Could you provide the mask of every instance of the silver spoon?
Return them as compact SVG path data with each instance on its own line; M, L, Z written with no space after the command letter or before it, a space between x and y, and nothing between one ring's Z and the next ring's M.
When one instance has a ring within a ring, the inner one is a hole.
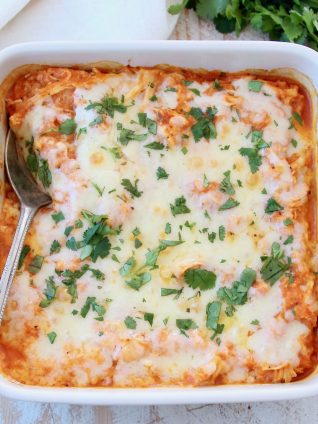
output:
M26 165L24 160L18 152L16 145L16 139L13 132L9 130L6 140L5 149L5 162L8 178L21 204L21 208L19 220L11 248L4 267L0 283L0 324L2 319L9 291L17 268L25 237L30 224L37 210L41 207L50 204L52 200L50 196L42 191L33 178Z

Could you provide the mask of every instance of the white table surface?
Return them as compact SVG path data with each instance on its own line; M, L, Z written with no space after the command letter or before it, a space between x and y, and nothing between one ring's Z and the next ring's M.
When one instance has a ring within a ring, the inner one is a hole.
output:
M280 402L241 404L169 406L155 406L133 407L120 406L112 407L97 407L54 404L44 404L9 400L0 397L0 424L99 424L224 424L318 424L318 396L312 398ZM181 17L171 39L237 39L233 34L225 35L219 34L212 24L199 20L192 11L186 11ZM239 39L254 40L267 39L264 35L248 28Z

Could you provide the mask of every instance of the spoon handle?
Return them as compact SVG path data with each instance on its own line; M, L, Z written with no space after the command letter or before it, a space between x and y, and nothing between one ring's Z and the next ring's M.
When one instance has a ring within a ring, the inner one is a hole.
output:
M19 220L15 234L10 251L5 264L1 278L0 285L0 324L2 319L7 299L12 282L17 268L25 237L30 224L35 213L38 208L33 208L21 205L21 210Z

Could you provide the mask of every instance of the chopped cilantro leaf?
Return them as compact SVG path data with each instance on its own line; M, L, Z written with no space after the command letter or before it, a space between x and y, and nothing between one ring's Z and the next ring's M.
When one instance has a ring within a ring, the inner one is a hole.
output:
M181 148L182 153L185 155L188 153L188 150L185 146Z
M263 85L263 83L259 81L254 80L250 80L248 83L248 89L251 91L256 92L260 92L261 89Z
M219 320L221 311L221 306L222 308L221 302L217 301L213 301L213 302L208 303L206 309L206 327L209 329L213 330L213 334L212 339L214 339L215 338L217 334L221 334L223 330L224 326L225 325L219 324Z
M105 185L103 188L99 187L96 183L92 182L92 185L95 189L101 198L103 195L103 193L105 189Z
M188 208L186 204L186 200L184 196L182 196L180 197L175 199L175 200L174 204L170 204L170 208L173 216L175 216L179 214L186 214L191 212L189 208Z
M68 237L74 228L73 226L69 226L65 228L64 233L65 236Z
M174 299L177 300L180 296L183 290L183 288L179 289L163 288L161 288L161 296L166 296L175 295Z
M137 291L146 284L151 281L151 275L149 272L145 272L135 276L130 280L129 281L125 281L128 286Z
M142 194L143 192L138 190L137 184L139 180L135 180L134 185L130 180L126 178L121 180L121 185L130 193L132 198L136 198L135 197L139 198Z
M289 235L286 240L285 240L283 244L286 245L293 243L294 239L294 236L293 235Z
M292 116L294 119L295 120L301 125L303 125L303 120L301 116L300 116L298 112L294 112Z
M177 89L173 87L168 87L163 91L166 92L177 92Z
M120 275L124 277L130 274L135 266L136 266L136 261L134 257L133 256L129 258L119 270Z
M284 220L284 225L287 226L294 224L293 223L293 221L289 218L288 218Z
M93 109L99 114L107 114L111 117L113 118L114 116L115 111L122 113L126 113L128 106L124 106L123 98L121 102L118 98L109 96L104 96L100 102L92 102L84 109L88 110Z
M56 240L54 240L51 245L50 248L50 253L51 255L55 253L59 253L61 249L61 247L60 243Z
M121 128L119 136L119 141L121 144L126 146L131 141L144 141L149 136L146 134L136 134L135 131L131 130L132 129Z
M165 228L165 232L166 234L170 234L171 232L171 224L170 223L166 223Z
M157 141L155 141L150 143L149 143L144 146L145 147L149 149L156 150L163 150L165 148L164 144L161 143Z
M274 212L283 210L285 208L279 204L274 198L269 198L271 199L268 199L265 209L265 213L269 214L273 214Z
M198 327L195 322L191 319L176 319L176 325L178 329L185 331L187 331L191 329L195 329L198 328Z
M240 203L232 198L228 198L225 203L221 205L218 209L219 211L223 211L229 209L231 209L238 206Z
M218 290L217 295L219 299L225 302L229 305L244 305L247 301L248 292L250 288L254 282L256 278L256 273L253 269L249 268L245 268L240 276L240 280L234 282L231 288L223 287Z
M154 314L153 313L145 312L144 315L144 321L150 322L149 323L151 327L152 327L154 316Z
M201 138L210 139L215 139L217 135L216 129L215 125L213 121L218 109L214 107L208 107L205 113L199 108L191 108L189 114L197 121L191 128L192 133L194 137L195 142L201 141Z
M136 238L139 234L140 236L140 231L138 227L134 227L136 228L132 231L132 233Z
M64 214L61 212L55 212L57 213L53 213L51 216L55 223L57 223L65 219Z
M135 319L130 316L127 316L124 321L125 324L128 329L136 329L137 325L137 323Z
M44 257L39 255L36 255L29 264L28 269L30 273L35 274L39 272L41 270L44 259Z
M48 332L47 336L49 340L50 343L53 344L57 336L56 332L53 331L49 333Z
M165 170L164 168L160 167L158 167L156 172L157 180L163 179L167 179L169 175Z
M297 147L298 143L296 139L292 138L291 141L291 143L295 149Z
M229 195L233 195L235 194L235 190L232 184L230 179L230 175L231 171L229 170L224 173L225 178L221 181L220 186L220 191L227 193Z
M279 243L273 242L271 250L271 256L266 256L262 257L263 263L262 267L260 271L263 280L270 284L272 286L275 282L279 280L282 275L289 269L290 265L290 261L284 262L284 252L280 248Z
M45 299L42 300L39 305L41 308L45 308L49 306L55 298L57 289L57 287L52 276L49 277L49 278L45 280L46 282L46 287L43 292L44 296L45 294Z
M196 289L198 288L203 291L206 290L211 289L215 287L216 275L211 271L201 268L191 268L186 270L184 274L184 279L186 284L190 286L191 288Z
M223 225L219 227L219 237L220 241L223 241L225 238L225 228Z
M189 88L189 91L193 92L195 95L200 96L201 96L201 94L199 90L195 88Z
M74 119L67 119L61 123L58 130L61 134L65 135L69 135L75 133L77 126L76 121L75 123Z
M18 270L20 270L21 269L24 262L25 258L31 250L31 249L28 245L24 245L19 258L18 265Z

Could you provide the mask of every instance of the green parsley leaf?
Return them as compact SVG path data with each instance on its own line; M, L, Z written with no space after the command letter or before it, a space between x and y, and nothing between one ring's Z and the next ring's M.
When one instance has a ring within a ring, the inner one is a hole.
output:
M250 80L248 83L248 87L249 91L258 92L260 92L263 85L263 83L259 81L254 80Z
M254 325L259 325L260 323L258 319L255 319L251 321L251 324Z
M188 150L185 146L181 148L182 153L185 155L188 153Z
M75 123L74 119L66 119L66 120L62 122L59 126L58 130L61 134L66 135L74 134L76 130L77 126L76 121Z
M150 97L149 100L153 102L157 101L158 99L156 95L154 95Z
M219 211L223 211L229 209L231 209L238 206L240 203L232 198L228 198L225 203L221 205L218 209Z
M184 196L182 196L180 197L175 199L175 200L174 204L170 204L170 208L173 216L175 216L179 214L186 214L191 212L191 210L187 207L186 202L186 200Z
M85 319L89 311L91 306L96 299L95 297L87 297L87 298L83 306L80 311L80 315Z
M53 331L49 333L48 332L47 336L49 340L50 343L53 344L57 336L56 332Z
M186 86L191 86L189 85L193 84L193 81L186 80L182 80L182 84Z
M130 316L127 316L124 321L125 324L128 329L136 329L137 325L137 323L135 319Z
M132 198L139 198L142 194L143 192L138 190L137 184L139 180L135 180L134 185L130 180L126 178L121 180L121 185L130 193Z
M167 179L169 175L165 170L164 168L160 167L158 167L156 172L157 180L163 179Z
M186 284L190 286L191 288L196 289L198 288L203 291L214 288L215 286L216 279L216 275L211 271L201 268L188 268L184 274L184 279Z
M265 213L269 214L273 214L274 212L283 210L285 208L279 204L278 203L274 198L269 198L271 199L268 199L265 209Z

